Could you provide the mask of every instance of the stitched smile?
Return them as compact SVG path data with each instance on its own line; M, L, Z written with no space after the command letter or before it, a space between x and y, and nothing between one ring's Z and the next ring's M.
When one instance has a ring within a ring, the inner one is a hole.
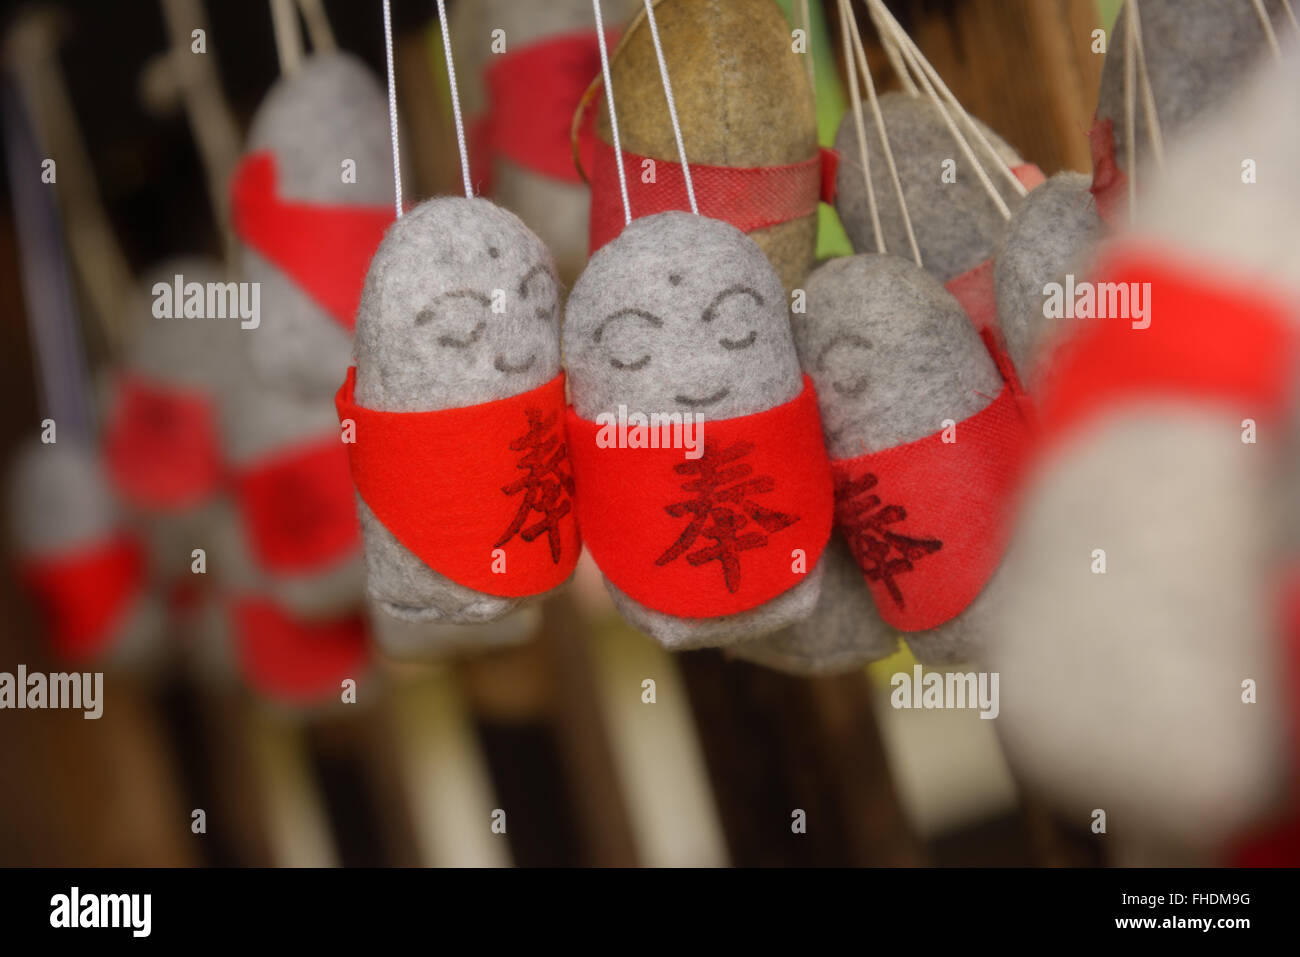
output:
M468 336L468 337L462 340L449 335L443 335L438 337L437 341L439 345L462 349L467 348L478 341L485 327L486 323L480 320Z
M495 356L494 366L497 370L504 373L513 374L525 371L533 365L536 359L536 355L531 356L523 363L516 365L509 364L501 355Z
M716 403L726 397L730 392L729 387L725 387L720 390L708 396L701 398L694 398L682 395L676 395L674 398L677 402L688 407L694 408L705 407Z

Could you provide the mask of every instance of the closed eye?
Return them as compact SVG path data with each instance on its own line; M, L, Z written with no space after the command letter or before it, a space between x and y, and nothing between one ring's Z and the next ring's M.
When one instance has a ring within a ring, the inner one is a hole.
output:
M645 367L650 360L650 356L646 355L635 361L628 363L624 363L617 359L611 358L610 363L614 369L635 371Z
M601 343L606 331L611 324L623 319L634 319L655 329L663 327L663 320L656 315L645 310L630 307L615 311L604 318L592 332L591 337L594 343ZM645 354L633 361L624 361L614 356L610 356L608 361L613 368L622 371L634 371L642 369L650 362L651 355Z
M868 379L864 376L856 379L847 385L845 385L837 381L831 383L833 390L844 397L855 397L862 394L866 389L868 385Z
M864 337L851 333L844 333L834 337L819 350L815 359L814 366L817 370L823 372L827 371L833 353L849 351L853 352L872 349L872 343ZM862 375L854 378L847 382L831 381L831 388L843 397L851 398L861 395L869 386L868 376Z
M525 274L518 284L518 295L524 299L529 299L530 282L538 290L544 289L545 284L532 282L540 277L547 277L555 285L555 279L547 266L539 263L530 268ZM548 305L534 307L534 317L548 321L552 319L555 313L555 304L553 296Z
M723 348L729 350L737 350L747 348L756 342L756 330L752 330L743 339L735 340L726 338L722 338L718 341Z
M415 325L425 325L441 316L446 310L439 308L445 304L455 303L459 300L469 300L485 307L490 307L492 302L489 296L475 290L467 289L459 289L444 293L435 298L432 303L419 311L415 316Z
M484 320L480 320L466 338L460 339L450 335L441 335L436 339L439 345L453 348L462 349L470 347L479 340L487 324Z
M764 304L764 299L758 292L747 286L736 285L727 288L718 293L704 310L700 317L702 321L708 323L715 317L717 311L726 300L734 296L741 295L750 297L760 306Z

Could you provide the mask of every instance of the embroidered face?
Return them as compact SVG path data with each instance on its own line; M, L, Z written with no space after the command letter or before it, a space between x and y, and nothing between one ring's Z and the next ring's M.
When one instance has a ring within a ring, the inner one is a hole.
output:
M560 370L559 333L561 314L554 263L544 245L516 216L486 200L439 196L412 210L390 229L370 266L357 323L357 400L363 406L390 411L420 411L473 405L526 392L553 379Z
M858 255L833 260L816 269L807 282L807 315L794 317L793 326L801 363L816 385L827 445L832 458L845 459L905 443L942 430L944 418L959 422L980 410L1000 392L1003 384L983 343L958 303L935 279L909 261L894 256Z
M700 412L708 418L730 418L767 409L793 398L802 387L782 284L755 242L729 224L687 213L669 212L633 221L618 238L597 252L571 293L563 336L574 408L585 419L625 404L630 412Z

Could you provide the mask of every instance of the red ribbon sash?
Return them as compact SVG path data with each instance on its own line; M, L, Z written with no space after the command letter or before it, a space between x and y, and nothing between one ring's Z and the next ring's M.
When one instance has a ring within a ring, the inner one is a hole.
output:
M603 448L598 445L614 428L580 418L570 407L567 422L577 493L578 524L593 558L607 578L637 602L663 613L681 617L718 617L756 608L800 583L807 575L794 569L796 548L804 551L804 570L812 570L829 539L832 519L831 478L812 381L805 376L801 394L783 405L748 416L704 421L702 457L688 460L682 448Z
M690 170L701 215L726 221L746 233L801 218L816 212L820 201L831 201L838 155L832 150L822 148L806 161L788 165L764 167L729 167L690 163ZM624 150L622 156L633 217L641 217L672 210L690 211L681 164L667 159L654 159L655 182L643 182L645 157ZM594 156L591 175L590 249L592 253L617 236L625 225L614 149L598 137L593 138Z
M108 475L122 498L131 505L151 512L187 508L202 502L216 491L222 478L221 457L214 408L209 398L200 392L167 385L124 373L118 377L114 406L105 429L104 450Z
M348 331L352 332L368 266L396 212L390 207L327 205L284 199L278 194L278 180L274 154L265 151L246 155L236 169L231 187L232 221L239 239L292 278L314 301Z
M70 552L46 556L31 556L20 561L19 576L38 604L45 620L51 645L60 658L75 662L93 659L108 650L106 646L133 601L144 589L146 562L143 548L131 538L120 536L105 542L80 547Z
M356 442L348 445L352 479L361 498L396 539L438 573L466 587L499 597L524 597L548 591L568 580L582 548L573 510L573 485L561 415L564 408L564 374L530 391L498 401L436 411L397 413L361 408L355 401L356 367L352 367L335 399L340 421L354 421Z
M944 444L942 431L906 444L846 460L833 461L836 518L885 622L909 633L937 627L961 613L979 593L1000 564L1009 532L1009 506L1027 450L1027 433L1012 390L1008 385L989 406L955 426L955 442Z
M235 633L238 661L245 680L251 688L270 697L298 704L304 704L341 694L341 683L345 678L361 679L368 658L367 633L363 617L358 613L323 622L305 622L294 619L269 600L248 596L232 600L229 610Z
M494 58L484 75L491 103L484 134L491 151L525 168L560 181L579 184L582 180L574 165L571 138L572 117L592 79L602 71L596 31L587 30L545 38ZM588 111L578 141L584 167L589 169L594 152L593 113ZM617 41L616 33L606 32L609 47Z
M234 490L253 555L265 569L282 574L310 572L342 558L359 547L360 534L345 448L338 436L331 435L320 440L278 451L265 459L240 468L234 475Z
M1092 282L1150 283L1147 329L1133 329L1130 318L1081 319L1073 336L1053 356L1052 390L1040 400L1044 427L1057 434L1096 412L1136 399L1164 395L1201 399L1223 405L1244 417L1276 419L1284 414L1296 358L1293 325L1287 316L1297 308L1268 290L1173 260L1167 253L1134 247L1113 250L1095 269Z

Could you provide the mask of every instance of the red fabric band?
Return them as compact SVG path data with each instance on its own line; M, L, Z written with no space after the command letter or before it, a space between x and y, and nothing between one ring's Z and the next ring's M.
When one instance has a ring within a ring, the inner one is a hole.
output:
M829 538L832 519L831 480L813 384L805 375L802 392L787 404L751 415L704 422L702 456L688 460L683 449L599 447L615 428L583 419L568 409L567 425L577 487L578 524L596 564L612 583L640 604L673 616L712 618L753 609L804 581L806 574L794 570L794 548L805 552L805 570L813 569Z
M356 367L352 367L335 399L340 421L354 421L356 442L348 445L352 479L362 499L399 542L438 573L466 587L499 597L523 597L543 593L565 582L574 569L581 549L572 503L573 481L566 463L569 454L563 431L564 374L530 391L498 401L436 411L399 413L364 409L355 403Z
M132 602L143 592L146 572L145 553L140 543L123 535L102 543L78 547L72 552L19 559L19 576L38 604L48 630L49 641L58 657L70 661L87 661L104 653Z
M818 203L833 198L828 186L834 183L834 165L839 159L833 151L824 148L804 162L781 166L740 168L689 163L700 214L725 221L746 233L805 217L817 211ZM655 182L647 183L642 180L645 157L624 150L622 156L633 217L641 217L672 210L690 211L681 164L667 159L654 159ZM613 147L594 136L594 157L591 167L591 188L590 249L592 253L621 233L625 222Z
M305 622L294 619L269 600L252 596L233 599L229 607L241 673L251 688L270 697L298 704L304 704L341 694L341 682L347 678L360 679L366 667L368 654L366 624L360 613L322 622Z
M108 475L117 491L128 504L151 512L188 508L200 503L216 492L223 477L215 411L209 397L198 391L182 389L125 373L117 378L114 403L105 429L104 452Z
M234 488L248 542L259 565L275 573L286 574L310 572L341 559L360 547L360 530L344 444L332 434L322 439L280 450L262 460L239 468L234 475Z
M1148 396L1172 396L1199 399L1224 405L1245 417L1275 419L1284 414L1295 362L1294 332L1288 315L1296 306L1242 280L1231 280L1151 249L1132 247L1112 250L1094 271L1092 282L1151 283L1146 306L1150 327L1135 330L1128 318L1081 319L1073 335L1055 352L1049 391L1039 398L1043 425L1051 433L1063 433L1079 420L1111 407Z
M278 194L278 179L274 155L266 151L245 155L235 172L231 188L232 222L239 239L284 272L347 331L352 332L368 266L395 214L392 207L328 205L285 199Z
M1093 178L1090 190L1096 201L1099 214L1108 225L1115 225L1121 221L1123 205L1126 199L1128 190L1128 179L1116 160L1113 120L1094 118L1094 123L1088 134L1093 168Z
M591 80L601 72L598 38L592 29L545 38L494 58L484 74L491 104L486 121L486 137L491 151L525 168L551 178L571 183L583 182L574 164L571 140L572 118ZM578 140L584 168L590 168L594 150L593 111L588 111ZM607 44L612 48L618 35L607 31Z
M1009 531L1009 508L1028 449L1028 435L1013 393L1008 385L990 405L955 426L955 442L943 443L943 431L906 444L846 460L833 461L836 518L885 622L909 633L937 627L964 611L980 592L1001 562Z

